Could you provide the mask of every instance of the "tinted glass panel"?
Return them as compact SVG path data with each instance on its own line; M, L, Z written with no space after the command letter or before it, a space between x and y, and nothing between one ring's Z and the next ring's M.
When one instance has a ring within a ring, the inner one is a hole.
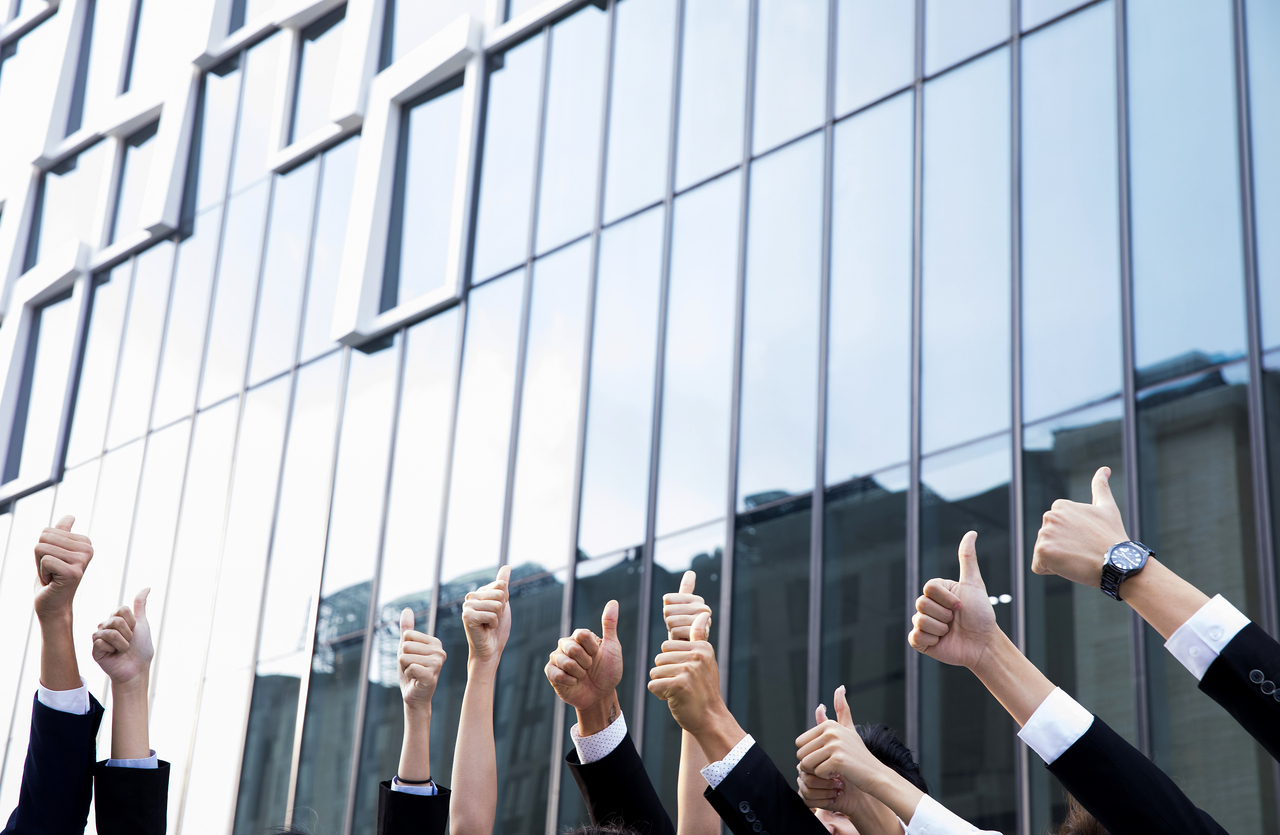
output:
M333 89L339 64L338 58L343 36L345 5L303 30L290 138L291 142L305 138L330 122L329 114Z
M739 510L812 489L816 437L817 367L822 248L824 144L822 136L813 136L759 161L753 166L749 208L737 496Z
M132 263L126 262L108 273L95 277L91 314L85 344L66 459L68 465L73 466L99 454L102 450L113 388L132 273Z
M980 828L1007 832L1015 830L1014 723L976 677L965 668L944 665L927 658L920 658L920 764L933 796L955 813ZM1013 608L1010 595L1010 507L1009 484L1012 463L1009 437L1005 435L924 460L921 466L921 580L958 577L958 545L966 531L976 530L979 565L989 594L1008 601L994 604L998 622L1006 634L1012 634Z
M79 299L68 296L43 308L33 314L12 425L4 471L5 483L20 478L25 481L49 479L54 465L54 457L62 426L66 393L74 359L73 354ZM22 350L22 345L14 345L14 351Z
M534 166L539 121L544 37L539 35L491 60L488 84L486 125L475 227L473 273L476 280L498 273L523 261L527 255Z
M200 121L193 140L192 160L199 163L193 167L196 181L188 183L188 201L194 198L196 211L202 211L222 200L226 191L241 83L240 59L236 58L205 74Z
M182 3L165 2L161 0L141 0L138 6L136 27L124 90L141 89L155 93L163 91L172 68L188 61L207 45L207 30L197 25L191 25L191 21L208 20L212 12L213 0L192 0Z
M469 12L476 20L484 20L486 15L485 0L439 0L435 2L425 3L414 0L386 0L386 16L382 48L384 66L402 57L453 21L460 15Z
M1082 4L1081 0L1021 0L1020 21L1023 30L1036 26L1052 18L1067 12L1073 8Z
M551 33L551 52L545 120L538 215L537 250L543 252L588 231L595 217L604 85L605 81L608 16L599 6L588 4L571 17L553 27Z
M94 228L104 167L110 163L109 153L111 142L100 143L48 171L43 178L23 270L31 270L41 259L66 258L74 254L71 249L76 241L83 242L95 250L101 242L102 230Z
M925 74L933 74L1004 40L1010 36L1010 4L1005 0L925 0Z
M269 139L274 111L281 49L285 38L279 34L275 34L248 50L245 56L245 82L235 143L234 168L231 179L231 187L233 194L267 174L267 157L271 151Z
M204 352L217 249L222 221L222 209L216 208L197 217L193 233L179 244L170 306L157 388L153 426L161 426L193 412L201 362Z
M114 448L141 435L147 430L156 383L156 375L170 285L175 247L171 241L165 241L136 257L133 287L125 327L124 338L107 437L108 448Z
M756 76L753 136L754 152L759 153L821 124L826 114L827 88L827 46L828 0L759 0L757 9Z
M663 210L654 209L605 231L601 239L596 292L578 548L584 554L599 555L643 543L645 537L653 419L653 392L662 270Z
M122 87L121 75L128 48L131 3L127 0L96 0L85 12L85 37L87 42L82 42L77 81L78 91L82 96L80 111L73 110L68 120L67 135L71 134L87 124L100 124L101 115L113 102Z
M1152 384L1245 353L1245 335L1232 4L1223 0L1204 2L1136 0L1128 5L1128 58L1133 284L1135 359L1141 386Z
M27 120L7 120L6 129L0 132L0 159L32 161L40 154L47 134L48 118L55 94L65 47L66 27L56 23L37 27L19 40L0 49L0 112L31 114Z
M358 135L329 151L323 157L319 201L315 224L314 241L303 326L301 361L305 362L334 347L332 336L333 313L353 187L360 140Z
M1121 386L1120 264L1114 46L1114 9L1108 1L1031 36L1023 42L1022 109L1022 314L1024 419L1031 421L1119 393Z
M674 62L676 0L623 0L615 4L615 35L609 117L609 142L606 164L604 217L607 222L661 198L665 190L670 135L672 74Z
M924 451L936 450L1007 428L1010 420L1010 270L1009 51L1001 50L929 83L925 88L923 233L922 444ZM955 338L956 327L963 327L964 339Z
M749 9L748 0L708 0L685 5L682 47L681 80L676 188L684 188L741 160L745 111L746 67Z
M835 105L837 115L847 113L911 82L914 76L915 60L915 15L916 3L912 0L837 0L836 78Z
M1260 0L1250 0L1246 3L1249 100L1249 117L1252 134L1251 158L1254 180L1254 218L1256 233L1263 347L1280 346L1280 6Z
M133 135L126 141L111 240L118 241L139 230L140 213L150 171L151 157L156 145L155 139L159 123L154 123Z
M733 366L739 226L740 180L735 173L676 200L668 294L658 489L657 535L673 533L723 515L726 504Z
M840 232L832 236L829 309L828 402L826 446L826 481L831 485L908 459L910 426L912 259L914 156L913 152L914 94L908 92L836 126L835 137L832 225Z
M1267 439L1269 476L1271 485L1280 484L1280 352L1273 352L1263 356L1263 380L1266 415L1265 428ZM1280 491L1271 489L1271 510L1272 520L1280 520Z

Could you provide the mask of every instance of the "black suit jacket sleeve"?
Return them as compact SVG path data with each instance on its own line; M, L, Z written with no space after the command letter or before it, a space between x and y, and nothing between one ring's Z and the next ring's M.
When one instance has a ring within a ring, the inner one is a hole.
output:
M1200 689L1220 705L1276 759L1280 761L1280 711L1279 690L1269 694L1263 692L1264 685L1280 686L1280 644L1254 623L1248 623L1223 649L1219 656L1209 666L1200 682ZM1254 683L1252 675L1260 680Z
M1164 772L1095 716L1089 730L1047 768L1112 835L1145 835L1149 833L1164 833L1168 835L1226 835L1225 830L1206 813L1194 805Z
M451 790L437 785L437 792L435 796L392 791L390 781L380 782L378 810L378 835L442 835L446 833Z
M708 787L705 796L735 835L827 835L826 829L804 803L790 782L783 777L758 743L751 746L743 758L715 789Z
M566 763L581 792L592 823L596 825L622 824L632 828L642 835L674 835L675 829L655 790L629 735L627 735L615 749L602 759L585 765L580 762L575 749L566 756Z
M103 707L90 694L90 713L81 715L70 714L47 707L34 696L30 737L23 771L18 804L1 833L42 833L80 835L86 826L92 791L92 769L95 757L96 737L103 715Z
M101 761L94 766L95 816L98 835L164 835L167 822L167 801L170 767L168 762L160 761L157 768L108 767L107 761Z

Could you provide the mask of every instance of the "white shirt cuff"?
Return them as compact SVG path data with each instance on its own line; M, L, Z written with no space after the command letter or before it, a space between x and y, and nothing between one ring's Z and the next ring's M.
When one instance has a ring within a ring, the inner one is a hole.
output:
M1093 723L1094 716L1059 687L1055 689L1036 710L1018 734L1019 738L1036 752L1047 765L1051 764L1087 732Z
M391 791L424 796L436 796L438 792L437 788L433 781L423 785L409 785L400 783L397 776L392 778L391 785Z
M1225 647L1250 621L1246 616L1220 595L1216 595L1180 627L1176 630L1165 644L1166 649L1199 681L1204 674Z
M942 835L952 833L968 833L991 832L987 830L981 830L953 813L926 793L921 799L905 831L906 835Z
M82 715L90 713L90 697L83 677L80 678L81 686L75 689L62 691L53 691L38 683L37 699L45 706L57 711L77 715Z
M158 768L158 758L155 751L151 750L150 756L146 758L128 759L108 759L106 763L108 767L139 768L154 769Z
M711 788L715 789L728 775L743 758L755 742L751 735L747 733L722 760L708 764L700 772Z
M620 714L607 728L596 733L583 737L579 735L579 726L575 723L570 730L571 738L577 752L580 764L584 765L601 760L614 751L627 735L627 727L624 714Z

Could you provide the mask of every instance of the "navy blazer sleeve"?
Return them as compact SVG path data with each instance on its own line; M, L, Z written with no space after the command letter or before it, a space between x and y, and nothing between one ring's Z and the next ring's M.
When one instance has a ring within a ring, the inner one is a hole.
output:
M1112 835L1145 835L1150 832L1167 835L1226 835L1225 830L1211 817L1192 803L1169 776L1095 716L1089 730L1047 768Z
M1200 689L1220 705L1276 759L1280 761L1280 689L1280 644L1255 623L1250 623L1233 638L1207 669L1199 684Z
M164 835L167 824L167 802L170 766L167 761L160 761L157 768L108 767L107 761L101 761L94 766L95 818L98 835Z
M715 789L708 787L705 796L735 835L827 835L826 829L804 803L792 784L783 777L758 743L751 746L742 759Z
M581 764L575 749L566 756L566 763L583 797L592 823L596 825L622 824L635 830L642 835L675 835L675 829L655 790L629 735L625 735L618 747L602 759L585 765Z
M444 835L447 831L448 813L451 793L449 789L437 785L437 792L435 796L392 791L390 781L383 781L379 788L378 819L377 835Z
M0 834L82 835L87 822L92 792L92 769L94 764L97 732L103 717L103 707L90 695L90 712L82 715L69 714L47 707L34 695L31 729L20 789L19 802Z

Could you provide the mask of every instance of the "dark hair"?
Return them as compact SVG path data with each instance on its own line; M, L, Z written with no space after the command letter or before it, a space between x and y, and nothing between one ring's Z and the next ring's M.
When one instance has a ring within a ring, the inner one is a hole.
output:
M589 825L574 829L566 832L565 835L641 835L637 830L627 826L611 824L603 825Z
M1066 793L1067 809L1065 818L1057 831L1057 835L1108 835L1107 831L1098 820L1082 806L1073 795Z
M921 773L920 767L915 761L909 749L899 740L894 731L884 724L857 725L857 730L868 750L875 757L925 793L929 793L928 786Z

